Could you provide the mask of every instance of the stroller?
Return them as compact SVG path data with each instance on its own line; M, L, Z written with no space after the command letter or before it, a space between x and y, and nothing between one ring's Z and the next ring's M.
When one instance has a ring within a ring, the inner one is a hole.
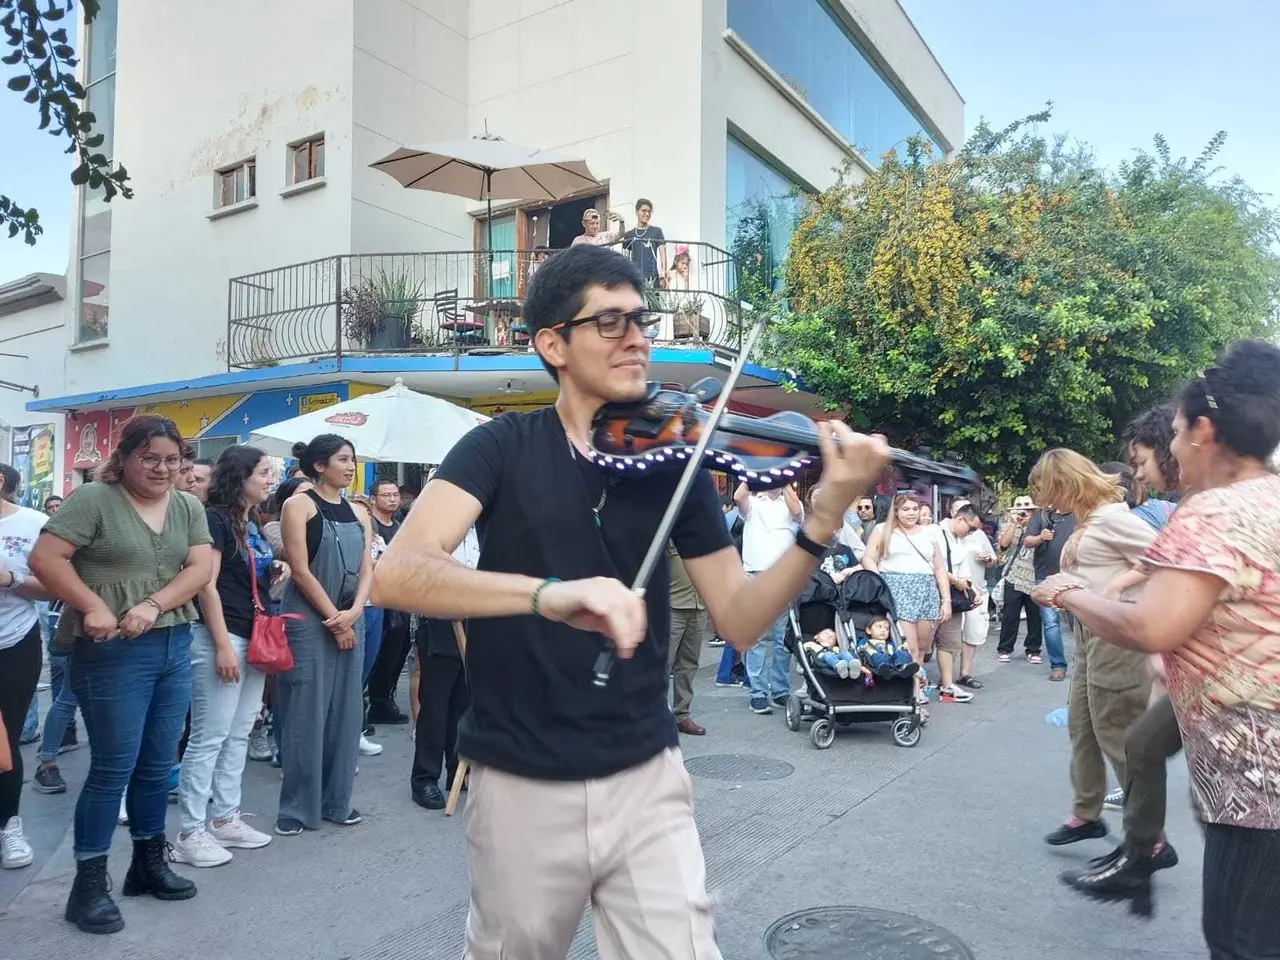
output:
M891 641L901 647L903 641L898 630L892 597L885 582L873 571L857 570L839 586L821 569L816 571L804 593L790 608L790 623L783 642L794 655L805 680L805 689L791 694L786 705L786 719L789 729L797 732L804 721L812 721L809 738L818 750L832 746L837 728L857 723L892 722L892 737L899 746L914 747L919 741L926 718L916 702L914 681L912 677L876 678L873 686L866 686L861 677L842 678L824 665L812 665L801 645L822 629L834 629L841 649L854 650L857 634L864 633L870 620L886 616L891 626Z

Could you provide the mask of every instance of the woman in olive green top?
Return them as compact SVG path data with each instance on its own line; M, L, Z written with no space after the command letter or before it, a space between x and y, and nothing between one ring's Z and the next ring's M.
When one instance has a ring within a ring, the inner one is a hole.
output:
M194 884L171 871L166 857L165 824L171 768L190 701L189 624L198 618L193 598L212 575L211 541L203 508L195 497L172 488L182 461L183 442L172 420L144 415L126 423L110 459L99 470L98 481L75 489L43 530L30 559L31 569L66 608L59 626L59 641L71 643L71 681L86 721L92 762L76 807L73 841L78 870L64 917L86 932L109 933L123 928L122 916L108 893L107 857L125 789L135 854L121 890L127 896L149 893L162 900L186 899L196 894Z

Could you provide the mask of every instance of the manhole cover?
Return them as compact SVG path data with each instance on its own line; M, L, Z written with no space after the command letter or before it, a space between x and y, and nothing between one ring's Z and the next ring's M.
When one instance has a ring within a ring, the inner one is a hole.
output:
M684 762L690 775L725 781L766 781L786 778L794 772L794 767L786 762L766 757L747 755L708 755L690 758Z
M860 907L823 907L794 913L775 922L766 933L766 947L774 960L845 960L855 957L865 960L973 960L973 953L962 941L945 929L911 915Z

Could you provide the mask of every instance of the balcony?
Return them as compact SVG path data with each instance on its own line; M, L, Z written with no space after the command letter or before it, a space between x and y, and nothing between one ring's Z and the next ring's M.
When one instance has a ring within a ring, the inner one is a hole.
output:
M529 353L529 334L521 319L524 290L547 251L476 251L337 256L234 278L229 282L228 363L229 369L261 368L287 362L363 356L478 353L482 354ZM678 275L661 287L648 283L646 293L650 308L662 315L654 342L666 345L710 346L737 352L742 338L738 295L741 271L728 252L705 243L668 241L665 246L668 265L674 267L680 251L688 250L688 276Z

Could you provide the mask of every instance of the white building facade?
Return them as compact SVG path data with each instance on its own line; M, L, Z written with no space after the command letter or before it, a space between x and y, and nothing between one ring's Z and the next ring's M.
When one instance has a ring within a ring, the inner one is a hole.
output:
M481 338L465 341L446 331L480 299L518 302L528 275L525 251L568 244L587 205L635 223L634 202L647 197L668 240L688 245L706 302L684 341L672 332L654 350L659 376L690 382L732 359L738 247L749 240L770 270L781 264L802 194L827 187L845 161L869 170L882 153L921 133L943 154L961 146L964 103L896 0L292 0L179 4L150 0L103 0L101 15L81 36L82 70L109 154L127 167L136 196L107 204L79 190L67 288L62 381L29 403L33 415L74 414L64 450L89 422L105 447L119 412L186 410L178 425L221 444L244 438L259 417L285 418L309 395L319 405L404 378L412 386L475 405L543 403L551 383L506 327L519 316L485 320ZM510 140L583 158L602 186L561 202L494 202L494 268L476 255L488 234L477 202L405 188L369 165L401 145L468 138L486 131ZM408 282L428 335L383 351L366 350L344 333L342 293L391 272ZM781 378L757 368L748 381L767 388ZM255 402L274 391L285 404Z

